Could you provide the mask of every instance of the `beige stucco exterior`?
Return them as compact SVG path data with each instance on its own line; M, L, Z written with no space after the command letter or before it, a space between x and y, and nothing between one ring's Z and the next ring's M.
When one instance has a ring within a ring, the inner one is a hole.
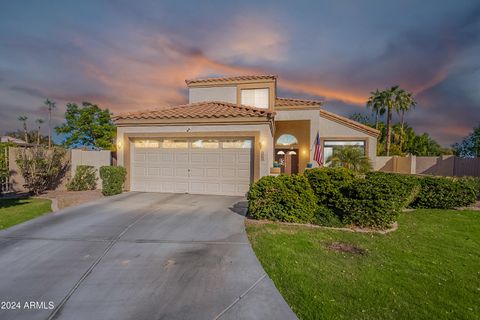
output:
M348 119L323 110L320 102L297 99L279 99L279 105L276 109L276 77L268 76L262 80L246 77L251 80L232 80L227 78L193 81L187 81L189 92L189 103L216 101L227 102L241 107L241 90L269 88L268 116L262 117L214 117L210 118L196 117L189 119L180 117L170 118L141 117L134 119L126 117L116 120L117 126L118 164L126 167L129 173L130 144L136 137L203 138L213 137L218 138L252 138L254 142L252 161L253 179L256 180L263 176L269 175L275 158L275 141L281 135L287 133L296 137L299 143L295 147L298 151L298 171L302 173L309 163L319 165L313 160L316 138L318 132L322 147L325 140L365 140L366 155L375 163L378 131ZM127 174L127 187L129 183Z

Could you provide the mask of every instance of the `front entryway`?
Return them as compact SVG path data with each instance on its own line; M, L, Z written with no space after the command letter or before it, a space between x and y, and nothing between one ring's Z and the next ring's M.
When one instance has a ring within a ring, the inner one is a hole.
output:
M132 156L131 173L131 191L137 191L226 195L243 196L248 190L252 177L252 139L182 139L178 139L146 139L136 140L131 143Z

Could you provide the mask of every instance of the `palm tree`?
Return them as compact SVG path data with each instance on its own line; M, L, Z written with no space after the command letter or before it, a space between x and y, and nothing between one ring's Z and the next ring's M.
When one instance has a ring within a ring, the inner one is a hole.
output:
M37 135L37 145L40 145L40 134L41 126L44 122L44 120L42 119L37 119L36 122L38 124Z
M367 156L365 156L363 151L359 148L354 146L346 146L342 148L335 151L333 155L328 158L327 161L332 167L344 167L360 173L364 173L369 171L372 169L372 165L370 161Z
M27 123L28 117L26 116L21 116L17 119L22 122L23 122L23 126L24 136L25 142L28 143L28 136Z
M48 146L50 149L51 145L51 117L52 111L55 107L56 109L56 104L54 101L47 99L46 99L44 103L47 106L48 110L48 128L49 126L48 135Z
M377 91L373 93L369 100L375 101L379 103L386 110L387 114L387 121L385 150L387 157L390 152L391 139L392 125L392 117L394 111L398 113L402 110L408 110L411 106L415 104L412 94L405 91L398 86L393 86L390 88L388 88L382 91Z
M404 97L401 101L399 106L397 110L398 113L400 113L401 119L401 139L400 146L403 151L404 137L405 133L404 128L405 121L404 120L405 113L409 112L412 108L415 108L416 104L416 102L412 94L408 92L404 92Z
M375 92L371 92L371 95L367 102L367 108L371 108L373 113L375 114L375 128L378 129L379 117L383 115L386 111L384 102L384 98L381 94L377 88Z

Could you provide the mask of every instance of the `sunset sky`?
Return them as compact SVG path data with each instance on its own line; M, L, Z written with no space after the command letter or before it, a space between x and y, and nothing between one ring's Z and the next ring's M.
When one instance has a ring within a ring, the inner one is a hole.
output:
M18 116L27 114L32 129L35 119L47 116L41 102L47 97L57 101L58 108L55 112L55 124L62 122L66 102L92 101L115 112L161 107L187 102L187 93L184 80L197 77L255 74L278 74L279 96L325 100L325 109L344 115L365 111L365 103L370 91L397 84L414 93L419 105L407 117L407 121L419 132L428 132L443 145L448 145L466 135L480 122L480 1L294 1L282 3L278 1L56 1L44 1L3 1L0 12L0 133L21 127Z

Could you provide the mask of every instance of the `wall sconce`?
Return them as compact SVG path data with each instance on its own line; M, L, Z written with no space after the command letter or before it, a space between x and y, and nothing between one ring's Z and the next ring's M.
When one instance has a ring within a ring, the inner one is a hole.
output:
M117 140L117 145L116 143L117 147L117 150L121 150L123 147L123 141L121 140Z

